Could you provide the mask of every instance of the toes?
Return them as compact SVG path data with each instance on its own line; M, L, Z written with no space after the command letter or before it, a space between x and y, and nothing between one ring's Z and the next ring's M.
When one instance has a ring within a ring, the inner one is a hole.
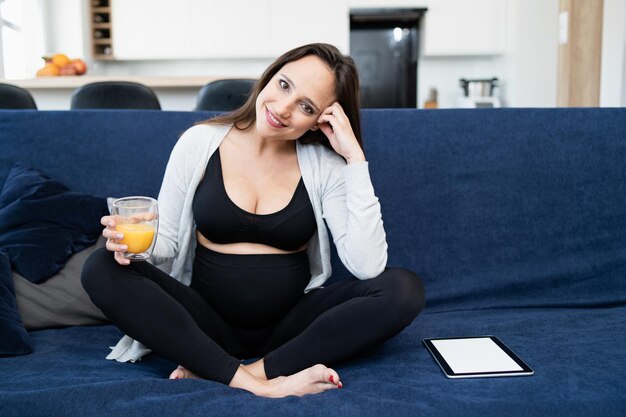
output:
M317 368L316 370L319 374L321 376L320 380L326 383L330 383L340 388L342 385L338 373L334 370L323 365L317 365L313 368Z
M183 374L180 368L177 368L170 374L169 379L179 379L183 378Z
M338 373L332 369L329 368L327 372L329 378L326 380L340 388L342 384L339 377Z
M169 379L184 379L193 377L196 375L191 374L188 370L181 365L177 365L179 366L170 374Z

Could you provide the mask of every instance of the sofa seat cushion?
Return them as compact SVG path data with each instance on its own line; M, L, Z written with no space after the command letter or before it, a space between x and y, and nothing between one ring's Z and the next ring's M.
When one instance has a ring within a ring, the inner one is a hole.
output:
M134 365L103 360L110 347L122 334L114 325L31 331L35 352L27 357L15 357L0 366L0 412L9 411L7 415L42 415L44 409L48 414L77 414L99 416L118 414L151 415L174 415L185 409L189 415L220 415L243 416L257 415L348 416L448 416L452 415L515 416L622 416L626 405L626 367L626 340L626 305L612 308L570 309L491 309L422 314L411 326L382 346L372 349L356 359L336 366L344 384L343 389L303 398L266 399L210 381L192 380L168 381L167 376L176 365L153 354ZM493 334L499 337L535 370L535 375L527 377L451 380L446 378L420 341L425 337L471 335Z

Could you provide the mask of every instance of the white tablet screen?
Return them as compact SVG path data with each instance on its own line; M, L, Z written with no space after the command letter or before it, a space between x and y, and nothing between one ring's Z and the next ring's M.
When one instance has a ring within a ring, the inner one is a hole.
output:
M484 338L453 339L448 339L432 340L433 344L444 358L453 372L461 374L466 373L517 371L523 370L515 361L494 342L489 338Z

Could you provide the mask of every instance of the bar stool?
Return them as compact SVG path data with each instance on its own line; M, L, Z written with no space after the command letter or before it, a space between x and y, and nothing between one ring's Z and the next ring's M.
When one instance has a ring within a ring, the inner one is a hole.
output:
M123 81L106 81L86 84L78 88L73 92L71 100L71 109L145 109L160 110L161 108L158 98L152 89L140 83Z
M234 110L242 106L247 100L256 81L255 79L224 79L211 82L202 87L198 93L197 104L195 110L214 111L229 111Z
M36 110L37 108L35 101L29 91L23 88L10 84L0 83L0 109L32 109Z

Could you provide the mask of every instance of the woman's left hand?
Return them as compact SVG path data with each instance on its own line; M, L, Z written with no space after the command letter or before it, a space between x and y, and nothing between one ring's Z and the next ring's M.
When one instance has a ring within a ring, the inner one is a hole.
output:
M335 151L340 155L345 158L348 163L365 161L365 157L363 151L354 134L349 120L340 104L335 101L332 105L324 110L318 119L319 127L328 138L330 143Z

